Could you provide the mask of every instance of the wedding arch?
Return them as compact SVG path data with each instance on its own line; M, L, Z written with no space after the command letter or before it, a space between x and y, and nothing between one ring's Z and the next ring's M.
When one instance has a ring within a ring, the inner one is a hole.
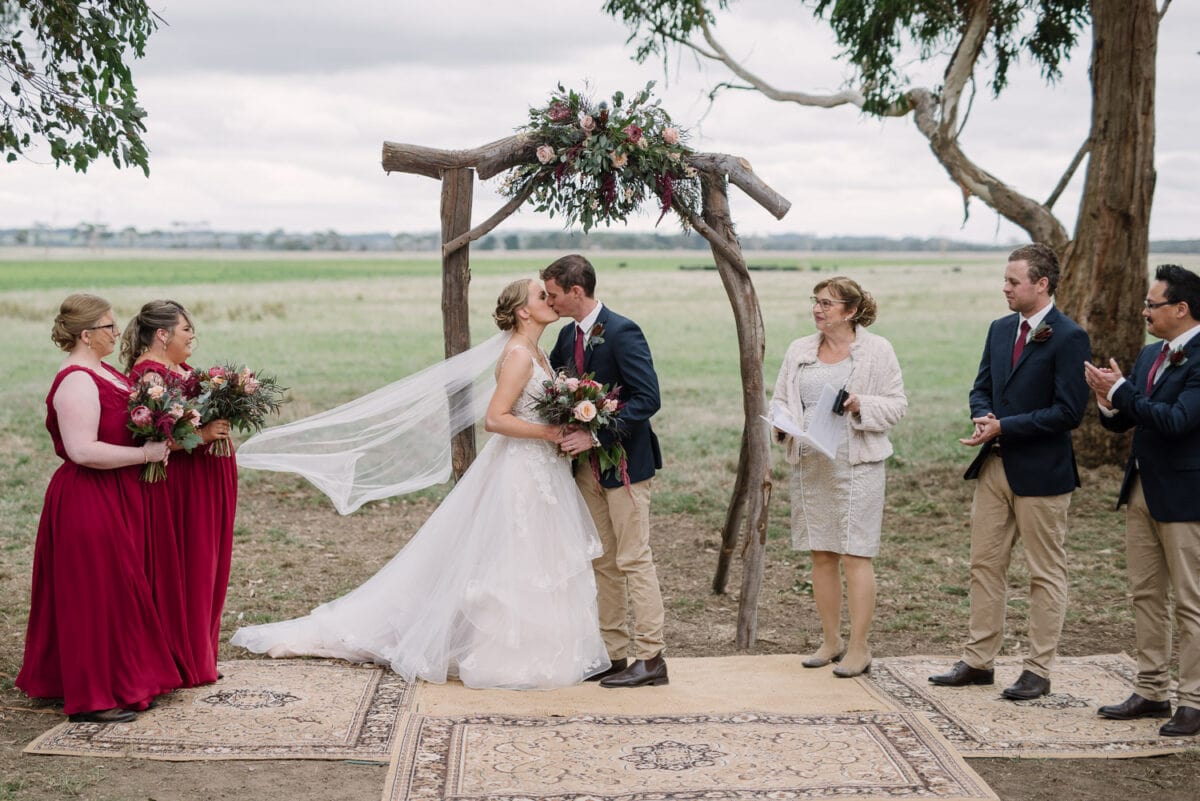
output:
M468 305L470 243L488 234L527 201L588 230L595 225L618 222L653 197L664 215L671 211L709 242L718 271L732 307L738 337L744 420L737 474L724 525L713 590L724 593L730 565L743 529L743 572L736 637L737 648L749 648L755 641L758 599L764 568L768 505L772 489L769 433L759 416L767 414L763 370L765 335L760 305L731 218L726 185L732 183L780 220L791 204L759 178L745 159L727 154L694 152L685 146L686 136L652 98L652 84L629 99L619 92L609 101L593 105L589 99L560 85L547 104L530 109L530 122L515 134L472 149L450 150L391 142L383 143L382 166L386 173L402 172L441 180L442 302L445 354L447 358L470 348ZM511 170L503 190L511 199L487 220L470 227L475 178L488 179ZM454 438L452 455L455 477L461 476L475 456L474 432L469 428Z

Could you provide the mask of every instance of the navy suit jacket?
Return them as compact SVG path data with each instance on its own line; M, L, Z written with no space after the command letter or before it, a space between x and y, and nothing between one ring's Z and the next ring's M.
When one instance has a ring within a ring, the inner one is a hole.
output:
M1101 414L1101 423L1107 429L1121 433L1135 427L1131 453L1117 503L1118 508L1129 500L1133 479L1140 473L1143 492L1151 517L1160 522L1183 522L1200 521L1200 336L1195 336L1183 348L1187 360L1180 365L1168 365L1148 396L1144 390L1151 367L1161 350L1161 341L1147 346L1141 351L1127 380L1113 393L1112 402L1118 413L1111 418Z
M1081 424L1090 393L1084 377L1084 362L1091 357L1088 333L1056 308L1052 308L1043 320L1053 333L1042 342L1028 341L1015 367L1011 358L1021 316L1015 313L996 320L990 326L977 378L969 397L972 418L993 414L1001 420L1001 436L984 444L964 475L967 480L977 478L984 460L998 442L1006 477L1015 496L1048 496L1069 493L1080 485L1070 432Z
M603 326L602 343L593 343L585 349L584 373L594 373L595 380L606 385L620 385L620 399L625 405L618 414L619 429L615 434L607 429L600 431L601 444L609 447L617 436L626 449L629 478L632 483L650 479L662 465L662 457L657 437L651 427L650 419L660 408L660 392L649 346L639 325L603 306L596 322L596 326ZM575 373L574 349L576 322L572 322L562 328L549 358L554 369ZM621 478L612 469L602 475L601 484L609 489L622 486Z

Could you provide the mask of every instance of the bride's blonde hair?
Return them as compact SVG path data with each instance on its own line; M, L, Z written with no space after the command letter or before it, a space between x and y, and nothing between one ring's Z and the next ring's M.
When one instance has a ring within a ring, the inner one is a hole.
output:
M500 330L505 331L515 330L518 320L516 312L528 304L530 279L522 279L510 283L501 292L497 299L497 303L493 318Z

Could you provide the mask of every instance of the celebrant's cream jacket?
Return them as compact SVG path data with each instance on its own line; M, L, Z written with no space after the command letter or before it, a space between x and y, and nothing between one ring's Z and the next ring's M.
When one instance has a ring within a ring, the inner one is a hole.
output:
M903 418L907 408L900 366L892 346L884 337L870 333L862 326L857 326L855 342L850 346L851 371L846 388L848 393L859 396L860 413L849 415L848 455L850 465L884 460L894 452L886 432ZM816 333L792 342L787 351L776 382L773 400L783 403L796 421L804 421L804 410L796 389L799 371L816 362L822 334ZM784 439L787 461L795 466L800 460L799 443L790 435Z

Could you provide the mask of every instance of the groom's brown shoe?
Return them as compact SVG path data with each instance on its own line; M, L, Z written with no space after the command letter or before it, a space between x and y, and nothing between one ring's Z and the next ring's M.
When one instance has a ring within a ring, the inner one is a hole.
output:
M600 681L605 678L625 670L627 666L627 658L613 660L610 667L594 675L588 677L585 681L590 682Z
M600 686L608 688L616 688L667 685L669 681L665 661L660 653L652 658L645 660L636 660L626 669L600 680Z

